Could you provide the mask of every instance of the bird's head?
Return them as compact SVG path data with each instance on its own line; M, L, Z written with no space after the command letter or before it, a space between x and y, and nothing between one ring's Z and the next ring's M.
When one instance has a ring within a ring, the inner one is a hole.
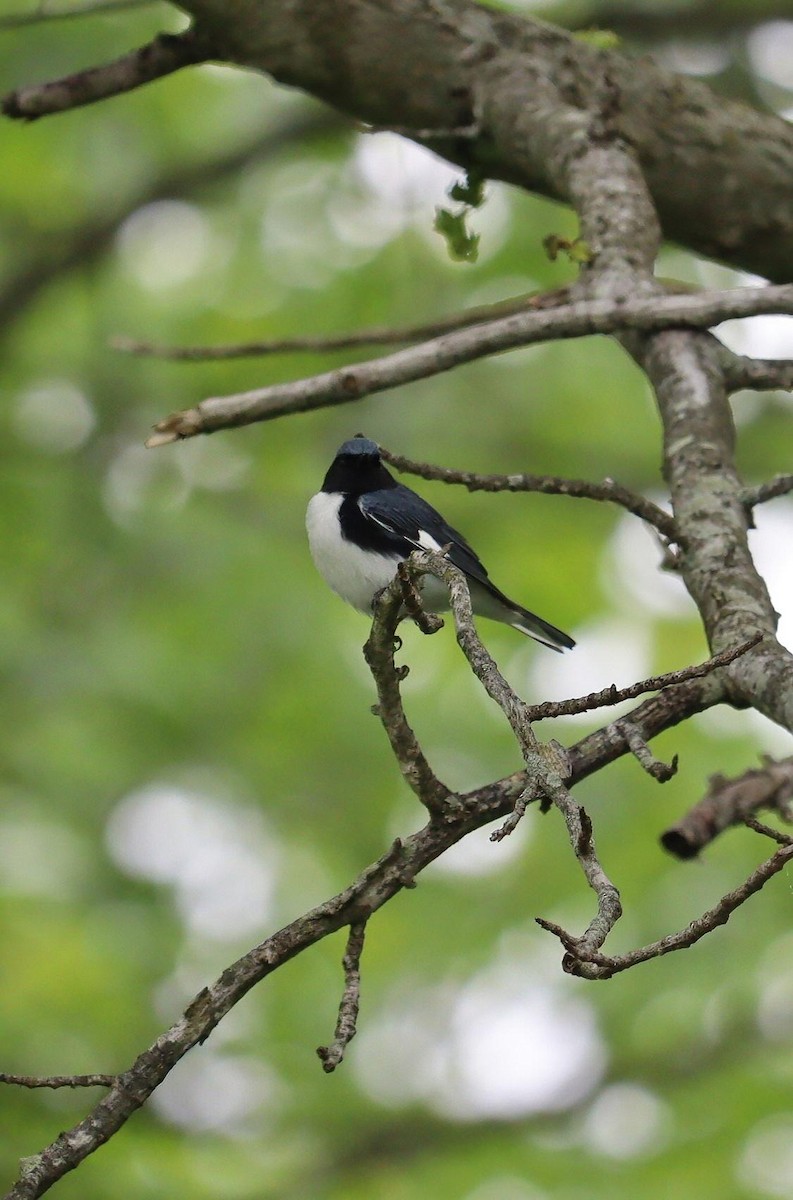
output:
M395 481L382 464L378 444L360 434L356 434L353 438L343 443L339 448L323 482L323 492L338 493L357 495L376 490L393 486Z

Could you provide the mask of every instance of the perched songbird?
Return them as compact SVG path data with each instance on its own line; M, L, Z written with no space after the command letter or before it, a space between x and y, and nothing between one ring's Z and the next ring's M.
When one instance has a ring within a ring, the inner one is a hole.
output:
M467 541L423 498L394 479L382 463L378 445L360 434L341 445L319 491L309 502L306 521L312 559L330 587L355 608L370 614L375 595L393 580L398 562L407 559L414 549L438 551L448 547L447 556L466 576L475 613L509 625L556 651L575 646L567 634L507 598L489 579L488 573ZM421 580L422 599L428 611L436 612L450 608L446 586L431 576Z

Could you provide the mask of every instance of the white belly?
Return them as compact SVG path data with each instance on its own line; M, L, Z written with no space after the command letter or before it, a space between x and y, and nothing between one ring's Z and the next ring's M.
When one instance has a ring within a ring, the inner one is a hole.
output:
M390 583L394 577L399 557L365 552L341 537L337 512L343 500L343 495L320 492L311 498L307 509L306 524L310 549L315 565L330 587L349 604L362 612L370 613L374 595Z

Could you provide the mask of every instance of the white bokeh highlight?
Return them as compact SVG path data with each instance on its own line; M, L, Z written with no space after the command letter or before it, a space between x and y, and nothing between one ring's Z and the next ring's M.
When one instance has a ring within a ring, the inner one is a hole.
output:
M277 847L258 811L192 788L158 781L128 795L117 805L108 822L106 834L109 851L116 863L130 874L173 887L177 909L188 930L196 936L221 940L236 940L263 932L271 916L276 878Z
M52 379L39 381L16 397L12 410L12 423L17 436L38 450L54 455L72 452L84 444L95 428L96 419L93 407L87 395L75 384L68 380Z
M752 1194L787 1200L793 1195L793 1111L787 1111L767 1118L754 1127L746 1139L738 1161L737 1174L741 1183L751 1190Z
M614 1083L603 1089L591 1104L582 1122L582 1135L584 1143L589 1150L604 1157L619 1160L647 1157L660 1152L667 1143L671 1128L671 1115L667 1105L647 1087L632 1083Z
M396 1106L420 1101L442 1116L456 1120L509 1119L532 1114L563 1111L581 1102L599 1084L606 1066L606 1049L597 1027L594 1010L580 992L571 993L568 980L558 978L558 962L536 947L531 938L520 938L517 946L504 945L496 960L461 987L457 979L430 987L408 987L397 996L359 1032L353 1064L363 1088L380 1103Z
M150 291L159 291L180 286L191 281L208 263L212 247L212 237L208 221L195 205L176 200L162 200L140 207L122 225L117 236L117 247L124 269L142 287Z
M193 1132L215 1133L238 1139L248 1136L261 1136L262 1120L278 1101L282 1089L274 1073L260 1060L216 1052L214 1048L204 1047L201 1054L182 1059L153 1094L150 1104L168 1123Z

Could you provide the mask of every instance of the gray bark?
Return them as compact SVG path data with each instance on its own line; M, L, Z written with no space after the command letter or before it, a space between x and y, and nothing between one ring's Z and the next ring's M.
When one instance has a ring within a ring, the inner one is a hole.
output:
M719 97L701 82L679 77L644 59L632 61L615 52L601 50L543 23L489 10L468 0L186 0L180 6L194 17L202 37L218 58L269 73L276 80L311 93L359 120L407 133L455 163L564 201L571 200L566 178L567 130L574 141L582 122L606 110L609 122L635 150L661 220L664 236L697 252L780 282L793 277L793 129L780 118Z

